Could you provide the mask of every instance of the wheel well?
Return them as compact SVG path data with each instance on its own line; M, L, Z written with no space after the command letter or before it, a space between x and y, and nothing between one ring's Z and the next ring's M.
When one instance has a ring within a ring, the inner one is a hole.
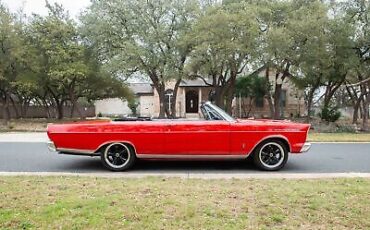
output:
M253 149L250 155L253 155L255 151L255 149L259 147L262 144L269 141L278 141L282 142L287 149L289 153L291 151L290 148L290 146L287 140L283 138L277 137L271 137L273 138L268 138L258 143Z
M116 142L109 142L104 144L98 148L99 149L94 152L97 153L102 153L103 150L109 145L115 143L121 143L125 145L131 149L134 153L136 156L136 150L134 146L133 145L133 144L122 141L123 142L119 141L114 141Z

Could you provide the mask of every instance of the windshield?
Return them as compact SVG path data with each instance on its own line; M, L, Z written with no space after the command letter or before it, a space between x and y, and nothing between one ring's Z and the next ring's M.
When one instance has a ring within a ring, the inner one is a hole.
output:
M231 122L235 121L235 119L228 114L223 110L217 106L209 102L206 102L206 103L202 105L201 110L205 119L208 120L225 120Z

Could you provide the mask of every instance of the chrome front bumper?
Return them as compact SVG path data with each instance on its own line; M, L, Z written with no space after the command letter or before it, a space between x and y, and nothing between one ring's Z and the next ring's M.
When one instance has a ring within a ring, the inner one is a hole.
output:
M47 146L49 150L49 151L53 151L53 152L57 151L56 148L55 144L51 141L49 141L47 142Z
M308 142L304 143L304 145L302 147L300 152L303 153L303 152L307 152L311 147L311 143L306 143Z

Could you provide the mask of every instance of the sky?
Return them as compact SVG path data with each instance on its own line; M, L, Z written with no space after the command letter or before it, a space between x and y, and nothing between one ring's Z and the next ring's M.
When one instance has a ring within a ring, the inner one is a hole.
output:
M47 15L47 10L45 6L45 0L0 0L0 2L5 3L3 4L7 5L10 10L10 11L15 12L20 8L23 6L24 10L24 12L28 15L32 15L30 14L34 13L42 15ZM49 3L54 3L56 2L63 5L64 8L69 11L69 13L72 17L77 18L81 11L85 8L90 5L90 0L49 0Z

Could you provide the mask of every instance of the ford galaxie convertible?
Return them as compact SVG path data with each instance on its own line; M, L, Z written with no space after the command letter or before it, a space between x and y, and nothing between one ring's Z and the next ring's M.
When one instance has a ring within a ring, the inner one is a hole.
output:
M256 166L262 170L273 171L283 168L287 161L289 153L301 153L309 150L310 144L305 142L310 125L306 124L300 124L287 121L261 120L236 120L218 107L207 101L201 107L203 119L197 120L182 120L178 119L168 120L154 120L145 118L127 119L122 119L111 121L90 121L65 124L48 124L47 133L50 139L49 149L65 154L93 156L100 156L102 164L107 168L113 171L121 171L129 169L137 159L160 159L203 160L243 159L252 158Z

